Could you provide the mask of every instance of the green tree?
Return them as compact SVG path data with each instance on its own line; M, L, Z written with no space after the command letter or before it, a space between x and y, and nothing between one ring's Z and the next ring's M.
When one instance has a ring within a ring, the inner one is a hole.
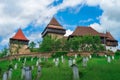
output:
M33 41L29 43L29 47L31 51L32 53L33 51L33 50L36 45L36 43L34 43Z
M40 44L40 51L43 52L48 52L52 51L52 43L53 45L52 37L48 35L46 36L45 36Z
M6 47L0 52L0 57L2 57L7 56L8 50Z

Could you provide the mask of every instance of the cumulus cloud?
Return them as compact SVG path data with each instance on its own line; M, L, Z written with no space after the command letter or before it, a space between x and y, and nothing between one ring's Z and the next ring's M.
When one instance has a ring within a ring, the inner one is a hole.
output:
M120 33L120 28L119 30L120 26L120 18L119 13L120 15L120 8L119 10L120 6L120 0L100 0L100 3L99 0L96 0L97 1L99 2L95 2L95 0L91 0L88 0L87 5L92 6L99 5L100 7L103 11L102 15L99 17L100 21L100 25L99 23L94 23L89 26L91 26L95 29L100 32L104 32L108 31L111 32L112 35L118 40L120 40L119 38L120 36L119 37Z
M64 1L60 4L56 6L53 6L54 1L58 1L56 0L1 0L0 3L0 36L2 39L1 41L0 39L0 43L1 47L4 43L5 46L7 44L9 40L8 39L12 36L8 36L8 35L12 35L18 28L22 28L23 29L27 28L30 23L31 23L32 21L35 26L47 24L50 20L58 11L63 10L70 7L75 7L81 4L83 0L75 0L77 1L71 0L62 0ZM31 40L36 40L40 38L40 34L39 37L39 38L35 35L33 35L37 33L33 33L31 36L31 34L27 37L31 39ZM34 39L33 38L34 36Z
M68 29L67 31L66 29L66 34L63 36L68 36L72 34L74 32L72 30Z

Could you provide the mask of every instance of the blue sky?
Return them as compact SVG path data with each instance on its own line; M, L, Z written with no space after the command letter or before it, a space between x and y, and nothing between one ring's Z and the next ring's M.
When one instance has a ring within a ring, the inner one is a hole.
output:
M113 36L119 41L120 41L120 30L117 28L120 28L120 15L119 17L120 11L119 9L120 5L120 1L118 0L110 0L112 1L106 0L16 0L18 1L14 0L9 1L5 0L4 1L0 1L0 42L0 50L1 50L5 47L7 47L9 42L9 38L13 36L19 28L22 28L23 31L27 37L31 41L36 41L34 42L40 41L42 40L41 35L41 33L46 26L49 22L53 16L57 19L60 24L67 30L66 33L66 35L68 35L72 33L77 26L90 26L100 32L110 31Z

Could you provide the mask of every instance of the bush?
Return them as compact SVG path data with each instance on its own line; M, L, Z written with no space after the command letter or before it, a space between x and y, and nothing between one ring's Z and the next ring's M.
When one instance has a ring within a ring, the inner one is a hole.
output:
M116 52L115 53L116 56L120 55L120 51L118 51Z
M52 55L53 58L60 57L63 55L67 55L67 52L56 52L53 54Z

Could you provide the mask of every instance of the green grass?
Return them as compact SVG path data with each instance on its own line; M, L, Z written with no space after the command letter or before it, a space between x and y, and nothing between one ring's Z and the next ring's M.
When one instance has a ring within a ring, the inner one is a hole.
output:
M77 64L79 68L80 76L80 80L119 80L120 78L119 73L120 75L120 61L119 57L115 57L115 61L114 59L111 63L107 63L107 61L104 57L94 58L90 59L88 63L88 66L86 67L82 67L82 59L80 56L77 60ZM73 80L72 75L72 68L68 66L68 59L66 56L64 64L60 62L59 66L57 68L53 62L52 58L50 58L46 61L45 61L42 59L43 62L41 63L42 69L42 73L40 79L41 80ZM17 61L19 60L12 60L12 64L18 63L18 68L17 70L13 70L13 73L12 80L22 80L20 75L21 73L22 61L20 62ZM26 62L27 64L25 65L34 65L35 68L34 69L32 72L32 76L33 80L37 79L36 78L37 73L36 60L38 59L34 59L33 63L32 61L31 63L30 58L27 58L27 62ZM7 70L8 68L9 63L10 65L10 61L1 61L0 63L0 67L2 70L0 73L0 80L2 80L2 76L3 72Z

